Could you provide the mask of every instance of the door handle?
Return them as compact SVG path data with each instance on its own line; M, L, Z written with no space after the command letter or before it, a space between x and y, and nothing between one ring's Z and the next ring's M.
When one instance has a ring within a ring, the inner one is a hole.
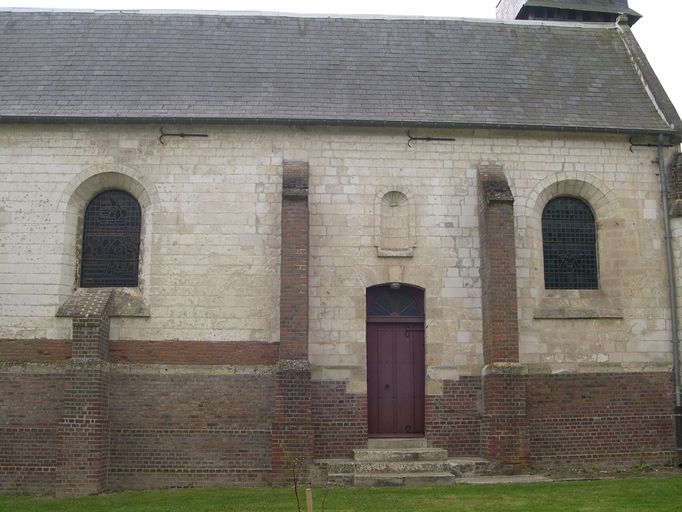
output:
M389 384L385 384L384 389L389 389L390 387L390 385Z

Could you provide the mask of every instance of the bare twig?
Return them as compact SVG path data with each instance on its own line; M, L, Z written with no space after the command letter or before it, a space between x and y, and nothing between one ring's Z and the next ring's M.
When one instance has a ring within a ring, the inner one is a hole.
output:
M325 510L325 506L326 500L330 491L331 487L328 485L326 486L325 487L325 492L324 492L322 501L321 506L321 512L324 512Z
M292 462L292 474L294 487L294 491L296 499L297 505L297 512L301 512L300 500L298 492L298 481L299 477L300 467L298 459L294 459Z

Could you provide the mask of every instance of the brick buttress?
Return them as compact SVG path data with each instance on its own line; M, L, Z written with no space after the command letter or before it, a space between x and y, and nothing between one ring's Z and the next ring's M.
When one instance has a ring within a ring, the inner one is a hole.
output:
M99 493L106 490L107 482L109 447L109 395L110 373L108 360L109 342L109 310L113 290L105 288L89 289L74 306L73 323L72 357L65 365L63 414L58 428L58 442L56 496L73 496Z
M283 167L281 238L280 351L276 374L275 412L272 430L272 484L280 484L291 480L294 466L305 470L312 460L314 448L314 434L311 407L311 374L308 359L308 279L309 233L308 185L309 168L306 162L284 162Z
M481 164L478 175L480 231L481 235L481 268L484 366L482 380L483 412L481 426L481 449L484 456L502 465L518 471L527 467L529 459L529 431L526 409L527 369L519 364L519 343L514 220L513 205L514 199L501 166L492 164Z

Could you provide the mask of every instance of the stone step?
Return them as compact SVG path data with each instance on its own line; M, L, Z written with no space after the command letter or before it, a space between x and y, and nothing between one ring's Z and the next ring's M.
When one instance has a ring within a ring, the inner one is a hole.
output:
M442 473L449 472L449 464L445 461L396 461L392 462L382 461L376 461L372 462L356 462L355 468L355 472L364 474L369 473L394 473L398 474L409 473Z
M406 487L419 486L449 485L456 482L454 475L446 472L433 472L429 473L356 473L354 476L354 487L404 486Z
M326 481L317 483L320 485L332 486L339 487L349 487L353 486L354 474L352 473L329 473L327 476Z
M495 465L486 459L478 457L458 457L448 459L449 471L457 477L464 477L485 475L489 474L495 470Z
M410 461L444 461L448 459L448 454L446 450L437 448L409 448L405 449L353 449L355 462L379 462L383 461L387 462Z
M423 448L427 448L427 440L424 438L374 438L368 440L368 449L372 450L383 449L400 449Z
M314 464L330 474L336 474L353 473L355 470L355 462L351 459L316 459Z

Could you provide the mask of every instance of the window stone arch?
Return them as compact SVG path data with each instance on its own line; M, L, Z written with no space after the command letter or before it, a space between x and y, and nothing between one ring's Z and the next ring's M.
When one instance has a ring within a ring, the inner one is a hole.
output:
M618 253L623 233L623 220L618 217L618 200L608 186L598 178L588 173L562 172L546 177L535 186L517 213L523 222L519 232L519 246L522 250L518 253L520 304L524 304L522 315L537 319L602 318L623 318L621 277L618 265ZM542 217L546 206L552 201L562 197L574 198L586 204L594 217L596 236L595 246L599 286L590 288L546 288L545 283L545 273Z
M111 190L119 190L131 195L138 203L141 211L140 224L140 236L137 285L132 287L115 287L114 302L110 312L111 316L149 316L149 281L151 261L153 231L152 212L159 200L158 192L142 173L131 167L115 164L103 166L95 166L83 170L65 187L59 209L64 214L64 239L63 248L64 262L60 285L60 305L56 316L70 316L70 306L87 288L81 288L81 268L84 226L86 209L91 200L100 193Z

